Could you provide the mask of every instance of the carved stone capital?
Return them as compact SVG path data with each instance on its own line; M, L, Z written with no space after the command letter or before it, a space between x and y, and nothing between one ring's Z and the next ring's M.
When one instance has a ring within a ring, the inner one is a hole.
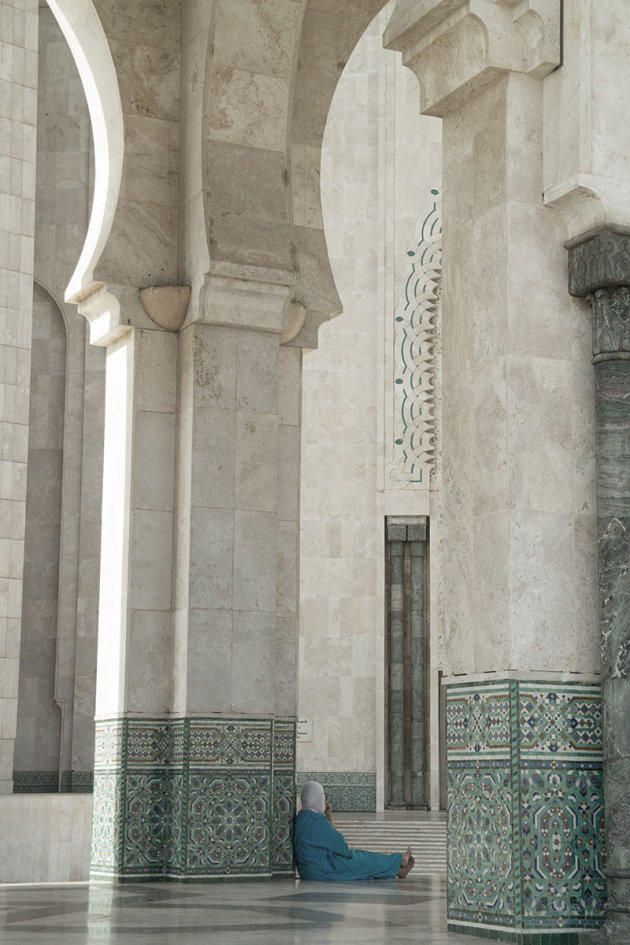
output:
M403 64L413 70L420 83L421 113L442 116L458 106L502 74L516 72L539 76L548 75L560 62L560 0L399 0L384 36L384 46L403 52Z
M630 230L606 228L581 237L568 243L569 257L569 291L572 296L588 298L593 314L593 353L595 363L606 359L630 359Z
M119 299L108 290L108 286L100 281L91 284L88 291L78 300L78 312L88 320L90 327L90 343L96 345L105 347L114 342L131 330L130 326L121 323L121 308Z
M569 293L574 296L585 297L599 289L623 286L630 286L630 230L623 228L606 228L577 238L566 244L569 252Z
M291 297L293 289L294 275L288 271L220 262L216 263L212 271L206 275L195 320L189 314L186 325L192 320L229 327L270 332L282 335L291 329Z

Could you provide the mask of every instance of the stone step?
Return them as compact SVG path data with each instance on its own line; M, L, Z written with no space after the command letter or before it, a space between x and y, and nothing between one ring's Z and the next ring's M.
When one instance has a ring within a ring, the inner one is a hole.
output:
M348 820L340 816L335 818L335 826L344 836L350 847L388 853L401 851L411 845L416 862L415 872L445 874L447 869L446 821L389 820L375 821Z

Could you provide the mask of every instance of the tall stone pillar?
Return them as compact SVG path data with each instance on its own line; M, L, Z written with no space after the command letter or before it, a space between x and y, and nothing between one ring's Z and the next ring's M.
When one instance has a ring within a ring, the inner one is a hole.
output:
M35 211L35 173L36 153L38 0L1 0L0 56L2 64L1 144L0 205L0 396L2 426L2 454L0 482L0 793L12 793L14 747L16 734L23 574L28 431Z
M190 725L190 750L187 775L188 835L182 843L180 875L292 874L291 821L294 803L299 429L300 349L279 346L289 297L289 273L259 272L227 265L207 278L199 317L180 331L178 376L177 511L176 555L174 562L174 631L175 663L173 711Z
M630 229L605 228L569 242L569 290L571 295L588 299L593 317L593 361L596 381L597 469L597 526L599 561L600 621L604 744L604 778L606 829L606 873L608 889L605 926L598 935L589 937L588 941L619 943L630 941L630 698L630 302Z
M294 805L299 433L300 349L281 347L290 279L288 274L224 268L208 278L195 319L179 328L126 327L124 318L100 340L108 345L101 590L96 716L95 803L91 874L124 881L151 877L184 880L243 875L293 875L291 828ZM113 299L106 291L81 307L96 331ZM151 290L168 298L168 287Z
M385 35L385 45L398 50L419 79L421 112L443 118L442 404L441 659L447 687L447 759L449 838L448 922L451 929L517 942L532 940L575 942L580 930L601 925L603 891L601 827L603 809L597 649L592 630L596 618L595 495L588 464L594 438L590 415L589 356L566 294L565 228L562 219L543 206L543 86L560 61L560 1L556 0L398 0Z

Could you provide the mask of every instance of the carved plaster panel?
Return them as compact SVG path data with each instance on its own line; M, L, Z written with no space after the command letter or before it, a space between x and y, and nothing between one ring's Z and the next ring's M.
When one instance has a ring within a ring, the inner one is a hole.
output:
M434 463L435 444L434 387L435 374L434 349L440 303L442 238L441 196L438 190L432 190L428 206L419 217L416 232L416 243L408 249L409 260L404 289L395 314L394 353L395 358L394 397L394 461L389 470L389 479L399 487L422 483L426 469Z

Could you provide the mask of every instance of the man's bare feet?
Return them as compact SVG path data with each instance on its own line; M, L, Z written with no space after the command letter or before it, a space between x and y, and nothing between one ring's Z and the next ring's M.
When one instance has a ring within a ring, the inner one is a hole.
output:
M406 877L416 863L410 847L408 847L404 854L403 852L401 866L397 874L397 877L402 879Z

